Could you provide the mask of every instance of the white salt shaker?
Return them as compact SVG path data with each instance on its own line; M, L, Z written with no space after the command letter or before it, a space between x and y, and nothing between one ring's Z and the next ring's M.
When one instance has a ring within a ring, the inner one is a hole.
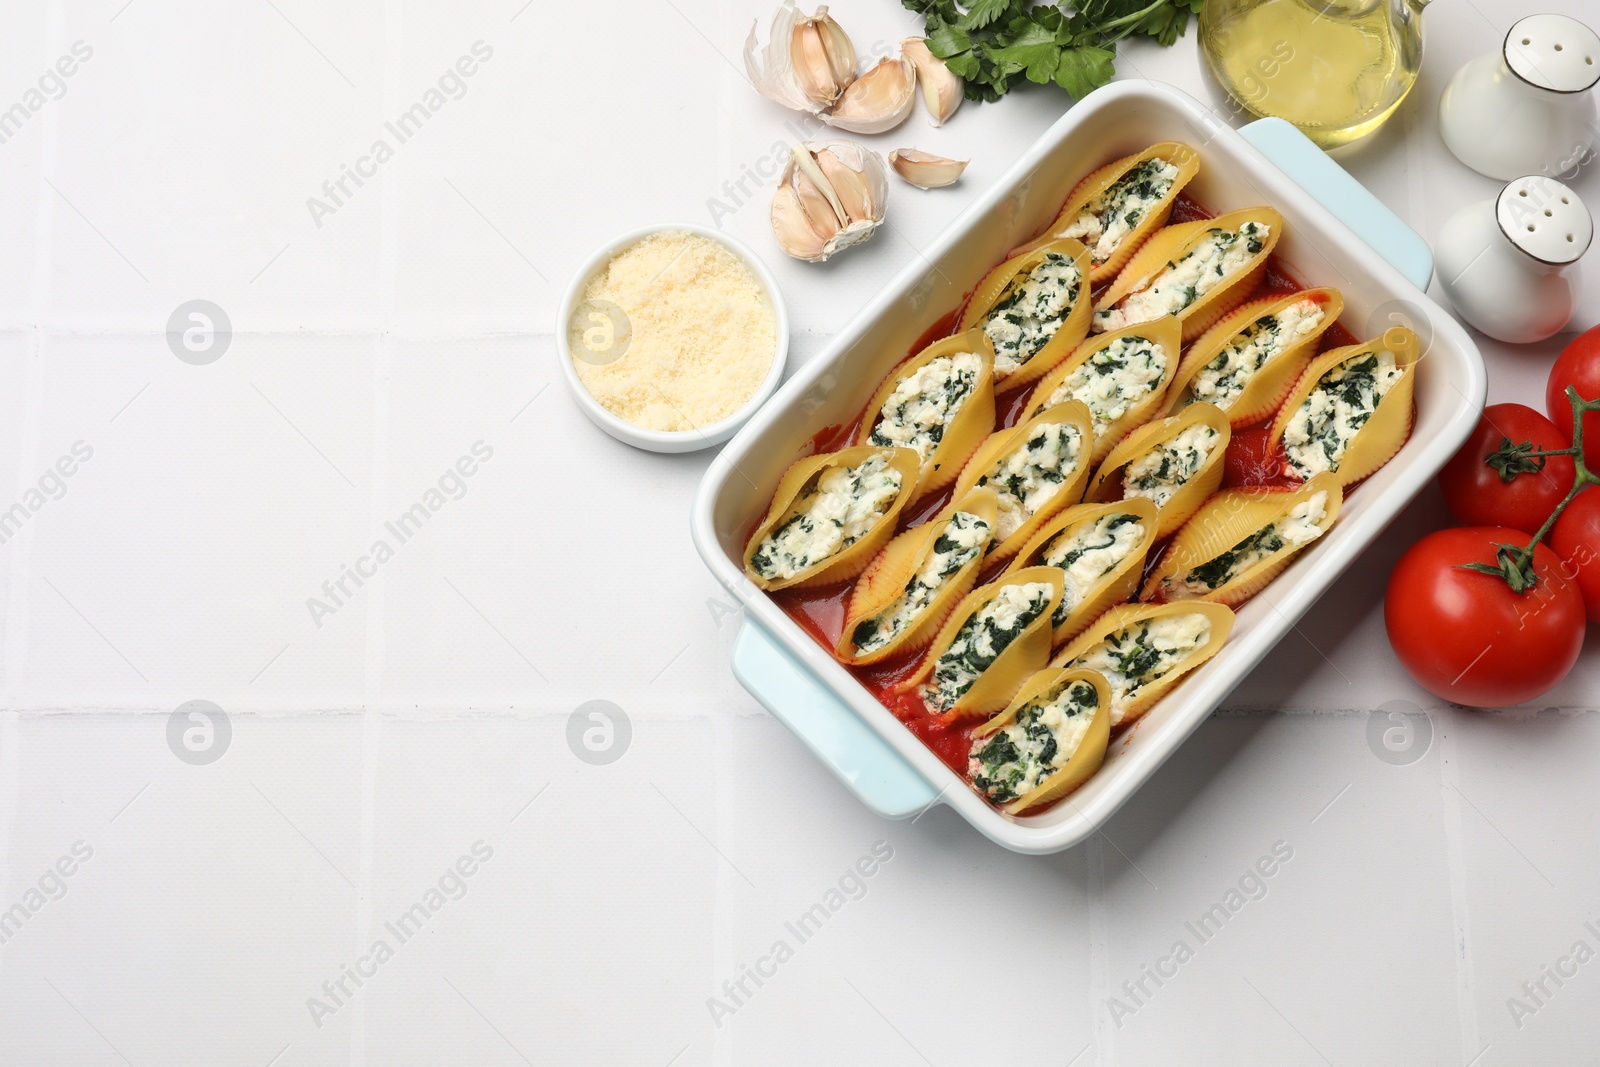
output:
M1564 183L1535 174L1511 181L1496 198L1469 205L1446 222L1435 247L1439 281L1459 316L1485 334L1510 343L1532 343L1560 333L1571 317L1575 306L1575 284L1567 271L1587 250L1593 235L1593 220L1586 206Z
M1447 146L1464 164L1481 173L1504 181L1533 173L1568 176L1591 157L1597 113L1592 87L1600 80L1600 36L1579 21L1560 14L1536 14L1513 24L1499 53L1489 53L1463 66L1448 83L1440 99L1440 129Z

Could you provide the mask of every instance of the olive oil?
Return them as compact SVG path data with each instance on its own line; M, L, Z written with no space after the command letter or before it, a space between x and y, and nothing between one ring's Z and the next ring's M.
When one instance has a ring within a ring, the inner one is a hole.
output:
M1200 16L1200 42L1214 75L1237 104L1254 115L1283 117L1324 148L1345 144L1376 130L1399 106L1415 82L1421 63L1420 13L1427 0L1208 0Z

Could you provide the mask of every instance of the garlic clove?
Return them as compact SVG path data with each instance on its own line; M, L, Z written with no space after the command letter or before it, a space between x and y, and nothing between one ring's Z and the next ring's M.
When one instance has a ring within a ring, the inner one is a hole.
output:
M924 189L941 188L952 184L959 179L969 162L964 160L953 160L915 149L894 149L889 156L889 162L896 174L909 183Z
M841 96L831 112L820 116L827 124L853 132L867 134L884 132L897 126L908 117L915 98L916 70L910 60L901 56L884 58L878 65L856 79Z
M797 167L790 180L790 184L809 223L818 236L825 240L830 238L851 221L839 200L831 183L810 155L803 153L796 157Z
M916 70L924 103L936 127L941 125L951 117L959 107L963 98L963 79L951 72L944 61L933 55L927 46L925 38L911 37L901 42L902 53L912 62Z
M824 49L832 68L833 79L843 92L857 79L858 57L852 41L839 24L827 12L826 6L819 6L814 19L824 40Z
M824 149L816 154L816 162L832 187L849 223L870 220L875 212L872 197L865 175L845 165L832 150Z
M795 147L782 175L772 203L771 220L777 241L787 254L811 262L822 262L840 250L868 239L881 223L887 196L887 169L881 156L850 141L807 142Z
M794 188L788 185L781 185L774 194L770 212L771 224L780 247L791 257L811 262L820 262L827 258L825 251L830 236L819 236L810 222Z
M759 21L754 24L743 49L746 72L752 84L763 96L791 109L816 114L825 109L828 103L815 101L802 85L794 66L796 31L803 19L792 0L785 0L773 16L765 46L758 46Z
M837 22L828 15L826 6L821 6L813 16L799 18L792 31L791 64L802 92L815 103L830 107L855 79L857 61L854 46Z

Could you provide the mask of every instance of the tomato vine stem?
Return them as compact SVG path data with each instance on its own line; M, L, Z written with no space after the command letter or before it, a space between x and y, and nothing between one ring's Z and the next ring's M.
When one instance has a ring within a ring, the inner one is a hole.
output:
M1600 477L1589 470L1584 457L1584 415L1600 410L1600 399L1586 402L1572 385L1565 390L1573 418L1572 447L1565 449L1537 450L1531 448L1531 442L1515 445L1503 437L1501 448L1487 457L1485 463L1500 472L1502 479L1508 483L1520 474L1542 472L1544 462L1531 466L1524 461L1554 456L1572 456L1575 469L1574 483L1565 497L1554 509L1530 541L1524 546L1496 543L1496 563L1459 564L1460 568L1493 575L1505 581L1515 593L1522 594L1536 585L1538 579L1533 567L1534 550L1543 541L1568 505L1589 485L1600 485Z

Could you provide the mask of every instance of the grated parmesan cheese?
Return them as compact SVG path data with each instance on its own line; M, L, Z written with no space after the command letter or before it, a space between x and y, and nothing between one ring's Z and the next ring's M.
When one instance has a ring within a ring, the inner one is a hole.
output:
M587 284L584 300L614 303L626 316L632 334L621 358L609 363L589 362L575 351L573 363L580 382L602 406L625 421L656 431L687 431L713 424L733 414L756 392L769 373L777 345L775 314L758 277L737 255L716 241L681 230L652 234L618 254Z

